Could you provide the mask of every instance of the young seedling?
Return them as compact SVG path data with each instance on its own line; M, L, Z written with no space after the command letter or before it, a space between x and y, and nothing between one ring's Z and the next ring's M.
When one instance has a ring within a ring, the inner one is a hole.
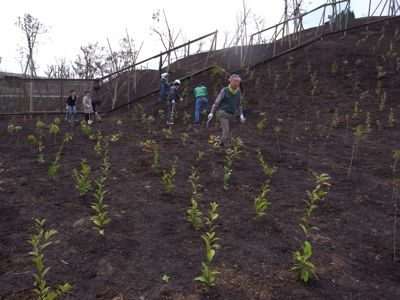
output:
M90 136L91 135L93 130L92 127L85 123L87 122L83 121L80 124L81 129L82 133L86 136Z
M365 127L364 131L366 134L370 134L372 132L371 125L371 117L370 112L366 112Z
M158 173L159 169L159 149L158 145L154 140L152 144L153 154L153 161L151 167L154 174Z
M379 99L379 111L383 111L385 107L387 96L386 91L384 91L383 94L378 95Z
M32 145L36 145L38 141L37 142L37 138L33 135L29 135L27 138L27 142Z
M294 59L293 57L289 57L289 61L287 63L288 79L288 83L287 88L289 87L293 80L293 69Z
M214 78L215 76L222 77L227 75L229 73L226 70L217 64L214 64L211 70L212 75L211 78Z
M155 120L153 116L150 114L143 114L142 118L142 122L149 126L152 126L150 125L154 124Z
M274 133L277 143L278 150L279 154L280 159L281 157L281 151L280 147L279 136L281 135L282 131L281 127L277 126L275 127L274 128Z
M354 140L352 148L352 152L350 164L348 170L347 179L349 179L353 162L354 159L356 155L361 138L364 132L361 125L358 125L354 133Z
M117 133L111 134L109 139L112 143L116 143L117 142L122 138L123 134L121 131Z
M185 111L183 114L182 120L183 118L183 124L186 130L189 130L190 126L191 115Z
M48 172L48 177L53 180L58 171L59 167L59 161L61 157L61 153L65 143L69 142L72 140L72 136L68 133L67 132L64 136L63 140L61 143L57 152L54 160L50 166Z
M142 141L141 140L139 144L141 148L143 153L147 154L151 153L152 149L153 149L153 145L155 142L156 141L152 140L147 139L147 140Z
M52 244L51 238L58 232L54 230L45 230L44 227L46 221L45 219L41 220L36 220L36 231L33 235L32 233L29 243L32 247L32 251L29 253L35 265L36 269L36 273L33 275L35 283L35 287L32 291L38 296L37 300L49 300L58 298L73 288L69 283L65 283L54 288L50 287L45 279L46 273L47 275L51 267L46 267L45 262L44 254L44 250Z
M123 121L120 119L116 119L115 122L116 125L121 127L123 125Z
M106 209L108 206L104 201L105 196L108 191L105 188L105 182L107 178L102 175L99 179L95 180L95 185L96 187L93 194L95 198L95 202L92 202L91 206L97 214L89 218L94 224L93 228L99 235L104 236L105 226L112 220L107 217L108 212Z
M234 159L238 159L240 155L243 152L239 149L243 148L244 144L243 140L239 137L235 138L232 138L232 145L233 143L232 152L232 158Z
M165 284L169 282L170 278L171 277L166 274L164 274L161 278L161 279Z
M319 128L320 120L321 111L319 110L318 110L314 113L316 114L317 122L317 128Z
M338 70L338 66L336 62L336 61L332 63L331 68L331 72L332 74L336 74Z
M96 156L100 157L102 155L103 147L102 148L103 138L102 133L99 131L98 130L94 138L96 141L96 143L94 147L94 151L96 155Z
M53 141L55 145L56 143L56 138L57 136L60 132L60 128L57 124L53 123L52 122L49 126L49 131L50 135L54 136L53 137Z
M54 117L53 124L60 126L61 124L61 119L57 117L55 119Z
M357 100L354 105L352 118L356 120L358 119L360 111L359 104L359 103Z
M265 112L261 112L260 114L259 112L260 119L258 123L257 124L257 128L261 134L261 132L262 132L266 125L266 114Z
M387 123L388 127L393 127L396 121L393 109L394 108L390 108L390 111L388 115Z
M202 274L194 279L203 284L204 291L208 292L210 288L216 285L216 280L217 276L220 272L213 270L210 266L216 254L216 250L220 249L220 245L217 242L221 239L216 236L216 230L217 226L214 223L218 217L217 209L219 205L214 202L210 204L210 208L207 219L205 217L205 224L207 231L201 236L204 242L205 246L207 260L204 262L202 262Z
M266 162L262 154L261 150L258 149L257 152L259 160L260 163L263 170L264 175L266 180L266 183L269 184L273 176L273 174L279 169L275 166L269 166Z
M269 80L271 80L273 75L273 70L270 63L267 63L267 75Z
M170 170L169 171L163 170L162 181L165 189L167 193L169 193L175 188L174 179L174 178L176 174L176 162L174 161Z
M345 115L346 125L346 130L344 143L347 144L348 135L349 127L350 119L350 115L348 113Z
M202 219L202 215L201 211L198 206L198 202L193 198L191 200L191 206L187 211L187 218L188 222L192 224L192 225L195 229L196 230L200 229L203 224Z
M42 130L45 129L46 125L43 121L39 120L36 122L36 127L38 130Z
M198 183L199 177L199 176L196 169L192 166L191 176L190 174L188 181L191 185L192 189L191 203L191 207L187 210L187 219L192 225L196 230L200 229L203 223L202 220L202 214L198 206L198 202L201 198L202 195L199 192L199 188L202 186Z
M315 265L308 260L313 256L312 247L311 243L307 241L308 235L313 231L319 230L318 227L310 225L310 221L311 215L314 209L318 207L317 203L323 200L327 193L327 190L331 187L330 180L331 179L328 174L324 173L319 174L313 171L311 171L316 181L316 187L311 191L306 191L307 199L304 200L306 206L304 214L299 225L301 228L305 236L305 239L302 246L300 250L293 252L294 264L292 268L294 270L298 270L300 274L300 280L306 284L309 280L309 279L313 278L317 279L317 276L315 272Z
M278 72L276 71L275 70L273 74L274 82L274 86L273 84L274 90L275 92L278 89L279 85L279 81L280 77Z
M334 128L338 128L340 121L339 112L338 114L338 109L336 108L333 116L332 117L330 124L331 127Z
M234 156L233 151L232 151L228 153L225 158L224 171L223 182L223 186L224 190L228 190L229 186L230 179L232 174L232 167Z
M181 134L180 138L182 142L183 146L186 146L189 139L189 134L185 132Z
M307 70L308 74L311 74L312 67L311 62L308 61L307 64Z
M92 183L90 179L89 180L90 170L91 170L90 166L86 161L85 159L81 159L80 166L81 164L81 169L79 172L76 168L72 170L72 174L76 182L75 186L78 191L80 196L83 197L92 187Z
M161 109L159 109L158 112L160 119L163 120L165 119L165 110Z
M315 71L314 73L310 74L311 88L312 86L311 93L312 97L314 97L316 93L317 89L317 88L319 81L317 78L317 72Z
M200 150L197 152L196 159L196 161L201 161L203 158L205 154L205 152Z
M171 138L173 133L172 128L173 127L169 127L167 128L163 128L162 131L164 134L166 139L170 139Z
M306 283L312 278L318 279L318 278L314 270L315 270L315 265L311 262L309 260L311 257L313 253L312 252L312 248L311 244L307 241L304 241L302 248L299 252L299 250L293 252L293 257L295 262L292 268L294 270L299 270L300 274L300 280L305 283Z
M191 185L192 189L192 196L198 201L201 196L201 194L199 192L199 190L201 186L198 182L199 180L199 176L197 170L192 166L190 175L188 181Z
M214 150L219 148L220 144L220 138L219 136L211 135L210 134L208 141L208 143Z
M39 136L38 149L38 160L37 158L38 163L43 164L45 163L45 155L44 153L45 147L43 143L42 138L43 137Z
M17 136L17 143L16 141L17 149L19 146L19 133L22 129L23 128L19 125L17 125L9 124L7 127L8 134L9 133L12 137L15 133Z
M267 182L263 186L261 191L259 195L255 198L254 203L254 207L256 212L256 216L259 217L265 215L268 208L271 204L271 202L267 200L266 196L269 191L269 187Z
M393 172L392 189L392 203L394 207L394 215L393 236L393 261L396 262L396 258L397 244L396 240L397 224L398 203L397 199L395 195L396 177L396 171L397 165L400 159L400 150L396 150L395 152L394 150L393 158L394 160L392 172Z
M386 75L386 72L385 72L383 67L381 66L377 66L376 71L377 69L377 78L378 80L382 78Z
M100 168L101 172L100 178L94 181L96 187L93 193L94 199L96 200L92 202L91 207L95 210L96 214L90 218L94 225L92 228L100 235L104 237L105 227L111 220L111 219L107 217L108 213L107 209L108 205L104 202L105 195L109 192L105 188L105 181L107 180L107 176L110 168L109 155L108 144L106 144L103 156L103 160L102 164Z

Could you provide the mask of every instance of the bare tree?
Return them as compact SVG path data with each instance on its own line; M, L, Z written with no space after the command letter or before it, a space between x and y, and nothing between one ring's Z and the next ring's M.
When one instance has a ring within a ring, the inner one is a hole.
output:
M257 32L259 32L265 29L266 27L266 20L262 17L255 14L253 14L253 21ZM259 44L267 42L263 39L262 38L260 34L256 36L258 37L258 39L257 43ZM253 41L254 43L254 40Z
M23 17L19 17L17 22L15 24L22 30L25 35L26 39L26 46L20 48L20 50L22 57L26 58L26 63L24 69L24 75L28 74L28 70L31 77L36 76L36 69L34 57L34 51L36 48L38 41L38 37L39 35L47 33L48 31L45 25L36 18L29 14L25 14Z
M46 76L50 78L52 78L69 79L74 78L74 73L72 67L67 63L65 58L61 58L60 60L56 59L56 64L48 65L47 67L47 71L45 71Z
M224 36L223 49L227 48L229 45L228 46L229 35L229 31L225 31L224 34Z
M152 20L153 18L153 26L149 29L153 32L158 35L159 38L166 52L168 52L167 59L168 63L167 68L168 69L171 62L171 54L169 51L174 48L175 43L179 36L181 32L180 30L175 36L174 29L170 27L165 11L162 10L163 15L161 20L161 14L159 9L157 12L153 13ZM178 59L176 52L174 51L175 58Z
M99 46L97 42L95 43L90 43L86 46L80 47L81 53L77 54L77 59L75 60L73 65L73 69L76 74L78 78L85 79L93 79L97 77L106 75L110 70L109 65L106 60L105 50L104 47Z
M126 29L126 37L122 38L120 42L119 49L114 52L108 39L107 40L109 48L109 53L106 57L106 62L110 69L110 73L114 74L109 79L114 91L112 102L112 108L114 108L116 104L118 96L121 90L126 86L127 98L128 100L130 98L131 78L131 74L133 70L134 88L136 93L137 82L137 78L136 67L132 65L134 65L141 50L143 43L143 41L138 51L136 47L134 40L130 38L128 31ZM122 69L128 69L124 77L121 78L119 75L121 75L119 71Z

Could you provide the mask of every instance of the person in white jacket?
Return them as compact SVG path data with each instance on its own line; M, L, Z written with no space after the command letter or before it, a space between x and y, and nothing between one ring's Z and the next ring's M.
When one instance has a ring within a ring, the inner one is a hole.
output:
M90 125L94 122L91 120L91 114L93 113L93 109L91 95L90 91L86 91L84 96L83 99L83 105L85 116L86 123Z

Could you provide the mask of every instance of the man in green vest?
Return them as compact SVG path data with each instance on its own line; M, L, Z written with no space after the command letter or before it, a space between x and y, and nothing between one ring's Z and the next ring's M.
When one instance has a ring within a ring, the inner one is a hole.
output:
M230 135L230 123L233 119L235 113L239 111L240 115L240 119L243 124L246 121L243 115L242 100L242 94L240 88L241 78L236 74L232 74L229 79L229 83L228 87L223 88L217 97L208 116L208 123L212 119L216 111L219 117L222 130L222 134L221 141L223 145L226 152L230 151L231 138Z
M200 113L202 109L204 109L208 112L208 101L207 96L208 98L208 92L206 87L201 83L194 89L194 95L196 100L195 107L195 124L199 124L200 120Z

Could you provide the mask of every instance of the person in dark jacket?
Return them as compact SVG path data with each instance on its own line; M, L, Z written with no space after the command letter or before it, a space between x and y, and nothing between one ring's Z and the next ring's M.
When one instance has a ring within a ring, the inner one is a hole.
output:
M169 71L162 74L161 75L160 82L160 86L159 101L162 102L165 98L166 94L167 96L169 91L170 86L168 82L168 79L171 74L172 76L172 72Z
M67 121L70 123L74 122L76 118L76 102L77 98L75 90L71 90L70 93L70 94L66 101L67 107Z
M175 105L178 100L182 101L181 95L179 91L181 84L180 80L175 80L169 90L168 96L167 99L167 125L173 125L173 118Z
M230 133L230 123L233 119L235 113L239 111L240 115L240 119L243 124L245 120L243 113L242 102L242 93L240 88L241 78L236 74L232 74L229 79L229 85L221 90L216 99L213 105L210 113L208 117L208 123L212 119L216 111L219 117L222 130L222 135L221 140L223 145L226 152L229 153L230 149L230 144L231 140Z

